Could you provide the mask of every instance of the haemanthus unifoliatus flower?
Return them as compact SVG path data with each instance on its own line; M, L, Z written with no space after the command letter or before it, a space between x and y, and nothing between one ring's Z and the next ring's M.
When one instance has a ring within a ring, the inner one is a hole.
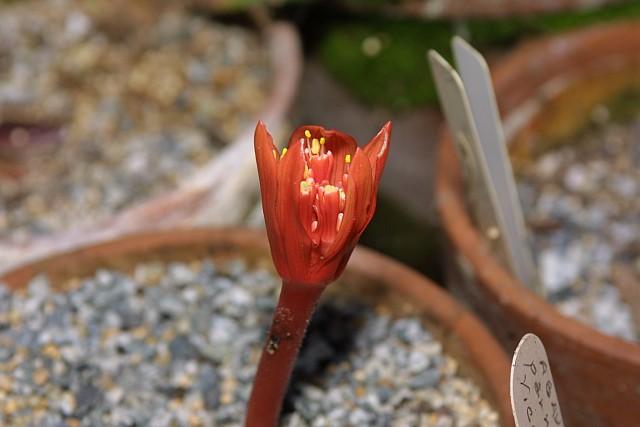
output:
M326 285L341 274L359 238L374 214L377 190L389 149L391 122L387 123L367 145L360 149L353 138L343 133L316 126L303 126L294 131L287 147L279 152L263 123L259 121L255 133L255 150L259 175L265 221L273 259L283 284L255 377L245 419L245 427L275 427L294 363L316 304Z
M360 149L352 136L333 130L327 130L319 126L302 126L294 131L287 147L279 152L264 124L259 121L255 133L255 148L265 220L273 259L279 274L285 282L294 282L300 284L327 284L339 276L360 236L370 221L375 211L377 190L389 149L391 126L389 121L370 142Z

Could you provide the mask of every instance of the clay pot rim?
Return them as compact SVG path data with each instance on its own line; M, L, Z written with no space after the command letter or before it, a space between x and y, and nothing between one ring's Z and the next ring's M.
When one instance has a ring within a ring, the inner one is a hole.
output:
M553 2L543 2L534 0L522 1L513 0L504 4L493 1L476 0L475 2L453 2L443 4L436 8L428 9L423 1L408 2L395 6L382 7L383 11L396 15L406 16L423 19L446 18L489 18L522 17L534 14L555 13L584 10L587 5L579 4L579 0L557 0ZM601 6L615 4L612 0L600 1ZM361 10L370 10L363 6ZM353 9L358 10L354 5Z
M502 348L488 330L471 312L460 305L440 287L414 270L388 257L370 249L358 246L351 257L346 272L380 283L409 300L412 305L432 318L442 330L457 337L462 344L474 369L483 379L484 391L501 418L502 425L512 426L512 419L508 388L509 376L509 362ZM87 245L65 252L57 253L23 265L6 272L0 277L0 281L13 289L21 288L36 274L62 272L63 277L71 264L93 266L109 260L115 254L141 258L161 249L178 249L190 247L204 247L213 251L228 248L245 251L258 250L268 257L268 243L264 232L242 228L191 228L133 234L93 245Z
M477 285L483 287L497 303L522 314L558 340L564 341L575 348L576 353L588 354L607 362L640 365L640 346L636 343L605 334L586 324L562 314L551 304L529 290L505 268L496 259L474 225L467 211L462 190L462 180L459 164L449 132L444 129L438 145L436 188L437 205L445 233L455 247L456 252L464 256L473 268L473 274L478 277ZM553 47L562 46L564 55L579 57L587 44L605 47L607 41L628 33L640 34L640 21L598 26L564 35L553 36L537 41L526 43L500 62L492 72L497 96L500 101L501 93L508 97L508 87L518 81L522 74L527 72L526 67L536 63L536 58L547 56ZM612 55L619 54L611 44ZM593 58L599 52L592 52ZM512 111L505 111L506 116Z
M300 36L296 28L288 22L275 20L256 31L264 41L273 73L271 85L262 109L254 116L255 120L242 129L234 140L230 141L219 154L195 170L176 187L154 196L141 198L109 216L98 219L85 218L75 227L58 230L44 236L30 235L26 242L20 242L9 239L0 239L0 275L26 260L34 260L49 254L72 249L87 242L98 242L124 235L131 232L156 230L196 222L195 218L210 201L210 189L215 186L202 183L227 178L226 165L231 158L249 155L253 158L253 136L255 125L259 118L268 124L273 135L287 128L286 117L295 100L303 64Z

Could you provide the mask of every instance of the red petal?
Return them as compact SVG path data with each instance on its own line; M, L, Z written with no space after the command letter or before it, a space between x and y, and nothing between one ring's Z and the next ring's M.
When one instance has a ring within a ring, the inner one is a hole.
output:
M288 151L278 164L278 184L275 202L275 215L278 223L281 228L283 251L287 260L285 260L290 277L303 277L307 272L307 268L309 264L311 248L311 242L301 222L299 213L300 195L300 183L303 179L304 169L305 164L302 143L298 142L297 144L290 144Z
M267 130L263 122L259 121L256 127L254 138L254 146L262 196L264 204L268 204L272 205L275 196L276 182L277 157L279 157L279 153L274 143L272 137Z
M392 126L392 124L389 120L382 128L374 138L367 144L363 148L364 151L369 158L372 170L375 187L375 192L377 190L386 161L388 155Z
M290 145L298 141L302 138L306 138L305 131L309 131L311 135L311 139L315 138L319 139L324 136L325 140L325 143L329 145L332 149L332 144L336 144L340 145L347 144L352 154L355 150L357 144L354 138L347 134L336 130L328 130L320 126L312 125L305 125L299 127L293 132L289 142Z
M346 201L342 225L337 235L333 244L325 256L329 258L337 255L346 248L351 247L359 237L362 232L371 219L373 211L370 206L375 203L375 195L371 169L367 156L362 150L357 149L351 162L346 195Z
M275 209L275 205L277 186L277 165L279 154L271 136L267 130L263 122L259 121L256 127L254 138L254 147L259 177L263 212L267 231L274 261L279 269L279 261L283 256L282 246L280 242L280 230L279 225L276 219Z
M355 184L356 203L355 206L355 224L358 235L362 232L371 219L373 212L372 206L375 206L376 194L376 188L371 167L365 152L363 150L357 149L352 162L349 174L349 185Z
M334 158L333 175L330 179L330 182L335 185L343 180L345 157L347 155L353 156L357 148L357 144L354 138L346 134L336 130L325 130L323 135L325 138L325 150L332 152ZM347 183L343 183L344 186Z
M311 134L311 138L317 138L319 139L324 130L321 126L311 125L306 125L298 127L294 130L290 138L289 142L289 146L290 146L296 143L301 139L306 139L305 132L307 129Z

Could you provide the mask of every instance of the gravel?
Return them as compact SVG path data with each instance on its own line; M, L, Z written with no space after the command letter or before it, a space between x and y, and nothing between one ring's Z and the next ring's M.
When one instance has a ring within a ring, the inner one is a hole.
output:
M215 264L205 261L186 263L146 263L138 265L130 275L102 269L89 278L68 280L69 293L54 292L45 276L33 278L23 293L12 293L0 286L0 424L13 427L144 426L240 426L262 344L269 324L280 284L268 271L248 269L241 261ZM286 402L282 426L498 426L497 416L472 382L459 374L456 361L444 353L441 345L415 316L398 318L353 301L334 300L320 305L309 330Z
M519 189L528 221L532 229L541 278L550 299L563 313L585 322L607 334L634 341L640 340L640 293L637 286L640 281L640 162L640 119L622 122L608 121L594 125L570 143L546 152L520 172Z
M31 236L66 229L77 224L106 217L137 202L174 189L249 125L264 105L272 76L268 52L257 33L243 27L218 23L156 2L138 2L123 17L121 4L107 0L46 0L20 2L0 6L0 143L0 159L18 166L18 179L0 179L0 237L24 240Z

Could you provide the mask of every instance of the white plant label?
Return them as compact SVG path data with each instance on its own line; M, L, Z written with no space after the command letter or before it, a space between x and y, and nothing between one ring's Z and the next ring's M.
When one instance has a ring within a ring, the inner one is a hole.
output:
M504 144L504 137L483 147L481 136L478 132L478 122L482 125L484 140L490 140L496 135L502 136L495 100L486 63L479 53L465 49L469 46L458 42L453 46L469 75L483 74L484 79L475 78L463 83L460 76L443 57L434 51L429 51L429 59L440 102L452 135L455 149L462 164L466 194L474 221L485 236L491 247L498 257L506 262L512 272L527 286L541 294L539 283L532 253L527 242L523 216L518 203L514 180ZM468 83L476 106L483 104L485 109L494 104L494 115L480 114L481 121L475 118L465 85Z
M496 229L497 225L495 206L494 201L499 197L490 183L488 166L483 160L477 133L467 97L463 84L458 74L440 54L432 50L429 54L429 59L436 87L444 113L453 137L454 146L462 165L465 182L468 188L466 194L474 218L482 230ZM503 251L504 247L499 245L498 250Z
M529 245L525 222L517 192L516 185L508 153L490 73L489 68L483 56L464 40L458 36L453 38L452 47L460 75L469 101L469 105L476 129L481 153L488 167L490 184L499 196L496 200L497 221L506 249L507 262L518 279L533 291L542 295L543 290L539 284L534 257Z
M511 370L510 389L512 410L517 427L564 427L563 421L550 366L544 346L541 341L536 335L529 333L522 338L514 354Z

